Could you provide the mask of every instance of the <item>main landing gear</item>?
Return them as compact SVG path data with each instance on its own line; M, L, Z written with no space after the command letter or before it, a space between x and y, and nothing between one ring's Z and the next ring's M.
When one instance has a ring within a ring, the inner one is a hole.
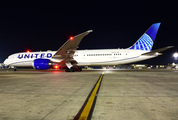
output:
M66 72L71 72L80 71L78 72L82 71L82 68L78 67L71 67L70 69L68 68L65 69Z

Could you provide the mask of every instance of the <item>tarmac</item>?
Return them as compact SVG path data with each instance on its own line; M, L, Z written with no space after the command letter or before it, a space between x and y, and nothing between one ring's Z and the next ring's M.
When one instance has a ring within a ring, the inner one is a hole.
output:
M0 120L73 120L81 108L102 73L104 74L97 96L96 103L95 103L91 118L93 120L178 120L178 70L168 70L164 69L148 70L132 70L134 69L126 70L84 70L81 72L64 72L64 70L48 70L40 71L28 69L21 69L17 71L7 70L0 70Z

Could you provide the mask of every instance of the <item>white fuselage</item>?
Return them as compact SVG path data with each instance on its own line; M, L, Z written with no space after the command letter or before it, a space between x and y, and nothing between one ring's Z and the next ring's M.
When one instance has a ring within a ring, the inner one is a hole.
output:
M77 66L96 66L109 65L113 65L126 64L140 61L152 58L158 56L155 54L151 56L146 56L140 55L147 52L150 52L148 51L141 50L123 49L101 49L99 50L76 50L74 55L73 57L77 62L78 63ZM55 51L48 51L46 52L31 52L29 53L23 52L10 55L4 62L5 65L16 66L16 67L29 66L33 66L33 63L35 59L40 59L38 58L45 59L50 59L50 61L55 62L57 61L51 57L57 52ZM63 60L64 59L60 59L56 62L59 62Z

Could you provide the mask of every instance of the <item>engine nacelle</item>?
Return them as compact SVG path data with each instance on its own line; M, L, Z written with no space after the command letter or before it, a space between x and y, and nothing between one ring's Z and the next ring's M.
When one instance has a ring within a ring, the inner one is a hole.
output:
M33 63L33 68L37 69L38 70L43 70L50 69L49 61L51 60L47 59L35 59Z

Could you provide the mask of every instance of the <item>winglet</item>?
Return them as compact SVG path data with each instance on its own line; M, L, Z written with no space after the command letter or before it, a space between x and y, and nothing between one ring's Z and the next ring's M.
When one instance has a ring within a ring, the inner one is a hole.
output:
M90 32L88 33L93 32L93 30L89 30L86 32Z

